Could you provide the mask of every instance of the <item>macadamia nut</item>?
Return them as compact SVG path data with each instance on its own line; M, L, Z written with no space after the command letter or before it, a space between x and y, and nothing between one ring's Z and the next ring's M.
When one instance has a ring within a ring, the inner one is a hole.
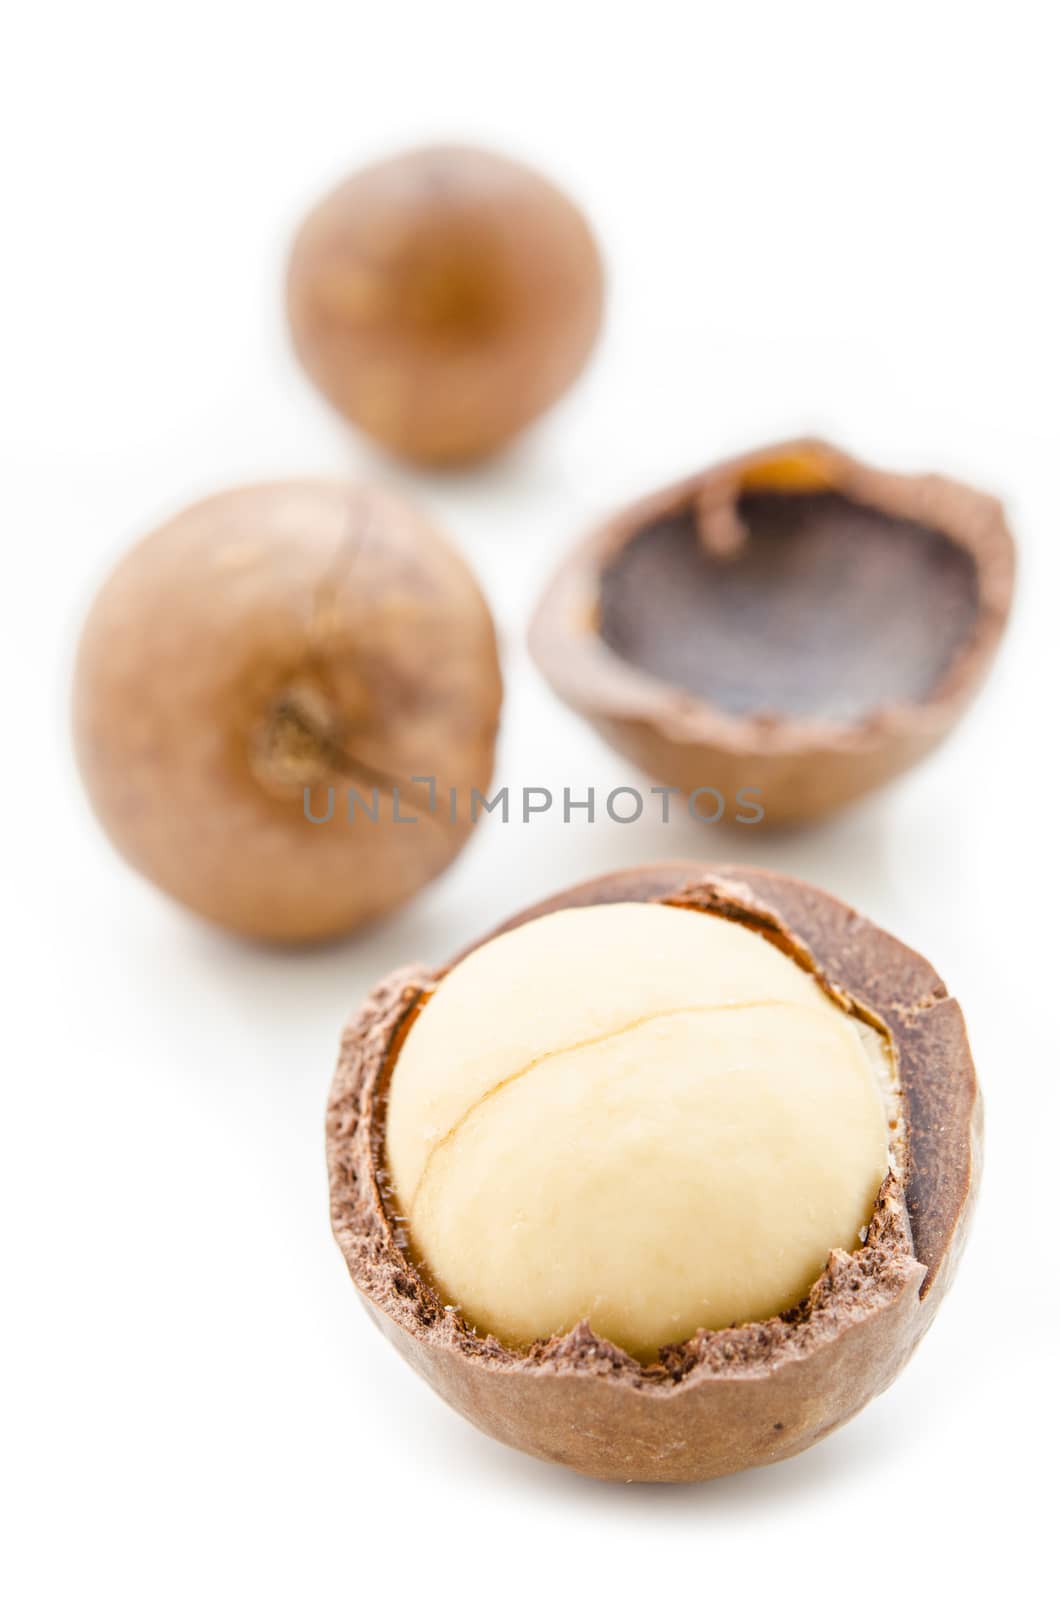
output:
M880 1037L845 1014L809 974L762 936L727 918L658 904L613 904L565 910L533 920L478 947L443 979L411 1026L394 1067L387 1120L386 1161L413 1252L441 1294L479 1331L516 1347L569 1330L581 1320L643 1361L697 1332L770 1317L797 1303L820 1273L832 1248L856 1249L889 1164L887 1056Z
M295 349L308 374L338 411L392 452L421 464L468 464L497 452L559 398L585 366L599 332L604 298L604 267L586 218L567 196L537 172L489 150L437 145L402 153L362 169L320 202L302 224L292 250L287 283L288 314Z

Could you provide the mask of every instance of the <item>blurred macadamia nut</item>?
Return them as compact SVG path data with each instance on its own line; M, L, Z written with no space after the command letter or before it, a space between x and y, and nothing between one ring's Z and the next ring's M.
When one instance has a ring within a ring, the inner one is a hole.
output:
M580 373L598 336L603 300L603 272L597 247L583 215L565 195L537 172L501 156L474 148L438 147L411 151L358 171L319 204L304 221L293 245L287 280L288 315L296 352L310 377L342 415L394 454L426 464L467 463L498 451L559 398Z
M451 862L471 831L471 789L489 784L501 694L495 635L487 604L463 560L415 507L377 487L295 480L232 490L193 505L143 540L120 561L95 600L84 628L74 676L74 729L79 766L94 810L118 851L153 883L206 918L245 935L279 941L316 940L348 932L406 900Z

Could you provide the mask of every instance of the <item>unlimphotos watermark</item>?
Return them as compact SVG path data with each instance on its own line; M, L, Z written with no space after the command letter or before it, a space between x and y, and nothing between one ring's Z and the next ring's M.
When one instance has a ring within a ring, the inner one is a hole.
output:
M382 821L413 826L428 816L456 822L464 817L475 823L482 814L498 815L504 824L514 821L526 824L551 812L565 823L593 823L603 817L622 825L637 823L649 812L667 823L680 814L709 825L726 819L746 826L762 822L766 816L760 787L738 788L730 804L722 790L706 784L686 792L674 786L653 786L646 792L626 784L600 793L592 786L579 793L566 786L559 790L544 786L501 787L491 795L474 788L465 793L439 784L435 777L414 776L401 785L364 791L350 785L345 791L345 799L337 814L335 787L327 787L325 803L311 787L303 790L303 809L306 820L319 827L338 819L347 823L376 824Z

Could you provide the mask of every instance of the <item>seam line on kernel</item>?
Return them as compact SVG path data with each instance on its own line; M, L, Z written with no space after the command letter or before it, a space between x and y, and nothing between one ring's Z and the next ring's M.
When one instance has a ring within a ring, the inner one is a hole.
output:
M807 1012L815 1016L828 1015L819 1008L783 998L779 1000L752 1000L723 1003L679 1006L649 1013L621 1026L577 1043L542 1053L517 1071L491 1086L468 1107L440 1140L431 1148L407 1206L407 1217L411 1223L418 1200L436 1156L454 1141L465 1125L478 1110L513 1084L523 1079L545 1063L589 1049L632 1032L655 1021L687 1015L703 1015L722 1012L751 1010L784 1009Z

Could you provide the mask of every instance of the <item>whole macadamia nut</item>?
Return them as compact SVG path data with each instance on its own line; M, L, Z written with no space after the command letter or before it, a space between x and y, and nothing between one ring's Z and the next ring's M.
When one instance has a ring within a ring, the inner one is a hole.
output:
M463 560L415 508L381 488L297 480L232 490L193 505L132 548L105 583L88 616L76 661L73 726L80 769L94 809L115 846L145 877L204 917L244 935L279 941L311 941L345 933L404 901L445 868L466 841L473 820L472 791L489 784L501 693L494 629L485 600Z
M563 394L580 372L596 340L602 314L603 274L599 253L585 218L566 196L535 171L498 155L474 148L438 147L411 151L357 172L318 205L305 220L294 243L287 280L288 315L295 348L308 374L339 412L393 453L426 464L466 463L498 451Z

